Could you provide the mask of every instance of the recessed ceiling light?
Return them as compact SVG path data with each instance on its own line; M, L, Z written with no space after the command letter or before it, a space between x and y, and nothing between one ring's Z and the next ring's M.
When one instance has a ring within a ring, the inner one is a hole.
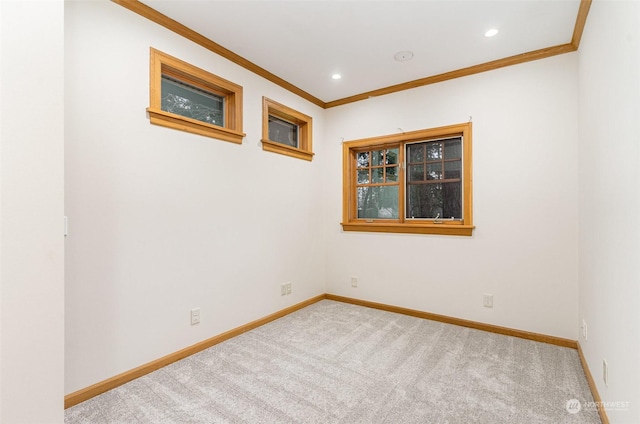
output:
M496 35L499 31L498 29L493 28L488 30L484 33L485 37L492 37Z
M411 51L400 51L394 55L394 59L399 62L411 60L415 54Z
M341 74L335 73L337 74L333 74L332 77L332 79L337 80L341 79L342 78Z

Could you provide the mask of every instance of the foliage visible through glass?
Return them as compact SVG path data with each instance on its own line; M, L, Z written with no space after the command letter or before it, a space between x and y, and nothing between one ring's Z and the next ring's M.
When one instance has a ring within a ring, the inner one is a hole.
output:
M357 154L357 166L358 168L369 167L369 158L370 152L361 152Z
M363 170L359 170L357 171L358 179L357 183L360 184L368 184L370 181L369 175L369 171L370 170L367 169Z
M269 115L268 129L269 133L269 140L293 147L299 147L299 126L295 124L279 118Z
M398 219L399 188L398 184L399 156L399 148L392 148L360 152L356 153L357 175L357 200L358 218L371 219Z
M224 126L224 97L214 94L164 75L162 75L161 86L161 109L165 111L211 124L219 126Z
M449 219L451 218L458 219L462 218L461 213L461 182L455 183L447 183L408 185L407 189L408 203L407 218L430 218Z
M462 139L459 137L450 139L408 144L407 151L408 165L406 218L438 219L462 219Z
M398 219L398 184L391 186L372 186L358 187L357 193L358 201L358 218L373 219Z

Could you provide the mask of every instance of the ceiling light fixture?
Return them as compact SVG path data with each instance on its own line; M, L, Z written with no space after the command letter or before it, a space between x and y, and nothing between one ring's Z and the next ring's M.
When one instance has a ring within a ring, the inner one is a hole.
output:
M400 51L394 55L394 59L399 62L407 61L412 59L414 55L415 54L411 51Z
M333 74L332 77L332 79L337 80L341 79L342 78L341 74L335 73L337 74Z
M498 29L493 28L488 30L484 33L485 37L492 37L496 35L499 31Z

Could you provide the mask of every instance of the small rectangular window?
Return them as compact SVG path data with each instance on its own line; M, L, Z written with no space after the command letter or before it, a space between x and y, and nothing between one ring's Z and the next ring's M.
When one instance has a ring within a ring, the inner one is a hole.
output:
M264 97L263 98L263 119L262 144L263 150L310 161L313 159L312 143L312 118L291 108Z
M194 66L151 48L150 82L150 105L147 109L151 123L240 144L245 135L242 131L242 87Z

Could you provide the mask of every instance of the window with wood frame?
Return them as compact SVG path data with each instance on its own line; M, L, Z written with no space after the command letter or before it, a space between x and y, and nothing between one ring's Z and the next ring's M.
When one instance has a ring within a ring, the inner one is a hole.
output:
M312 117L306 115L291 108L264 97L263 98L263 114L262 141L263 150L281 154L310 161L313 159L312 142Z
M183 61L151 48L150 69L150 105L147 109L151 123L239 144L245 135L242 131L242 87Z
M457 235L471 236L474 228L472 213L472 123L449 126L344 142L343 147L343 219L342 226L345 231L355 231Z

